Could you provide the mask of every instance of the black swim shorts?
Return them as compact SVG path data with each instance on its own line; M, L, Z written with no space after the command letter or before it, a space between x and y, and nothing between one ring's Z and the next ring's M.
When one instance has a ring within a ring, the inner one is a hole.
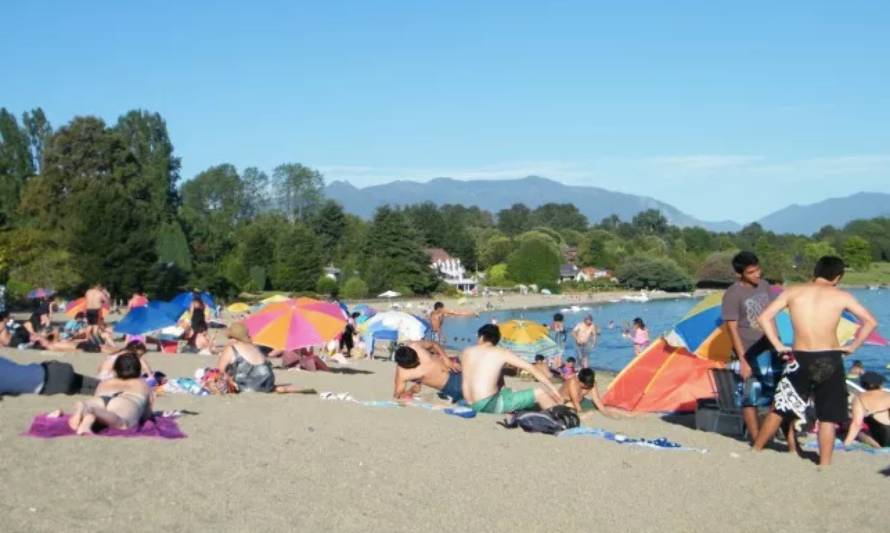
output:
M842 423L848 419L848 409L846 383L843 362L844 351L837 350L812 352L795 351L786 365L783 377L779 382L774 400L775 411L785 416L794 416L802 420L806 420L804 412L808 402L812 398L815 406L816 418L819 422Z
M87 309L86 312L86 319L89 326L94 326L99 324L100 310L98 309Z

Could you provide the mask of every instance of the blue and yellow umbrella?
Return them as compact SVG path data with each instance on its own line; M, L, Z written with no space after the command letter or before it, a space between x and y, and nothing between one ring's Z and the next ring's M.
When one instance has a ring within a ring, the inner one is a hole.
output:
M721 308L723 291L705 297L677 323L667 338L670 344L676 347L683 347L702 358L725 363L731 359L732 345L730 336L721 316ZM775 319L778 332L783 343L789 346L793 344L793 332L791 320L787 310L783 310ZM859 327L854 318L845 314L838 326L837 333L839 341L842 345L853 339Z
M560 354L559 346L549 337L547 328L539 323L526 320L511 320L499 325L501 336L499 346L509 350L529 362L533 362L536 355L542 355L549 358Z

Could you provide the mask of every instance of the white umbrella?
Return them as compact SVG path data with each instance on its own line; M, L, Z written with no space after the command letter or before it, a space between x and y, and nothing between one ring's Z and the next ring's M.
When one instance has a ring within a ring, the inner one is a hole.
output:
M383 298L395 298L401 296L401 293L395 291L389 290L385 292L378 295L378 297Z

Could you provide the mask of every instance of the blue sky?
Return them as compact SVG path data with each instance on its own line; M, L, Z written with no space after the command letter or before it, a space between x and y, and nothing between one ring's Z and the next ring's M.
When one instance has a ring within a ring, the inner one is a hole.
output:
M96 114L109 122L133 107L158 111L165 117L186 179L210 165L226 162L270 170L281 162L299 162L323 170L327 180L345 179L359 186L399 179L427 180L436 177L499 179L536 174L567 182L653 196L702 219L748 222L790 203L808 203L861 191L890 191L890 2L472 2L44 2L8 2L0 14L0 104L17 114L41 105L56 127L77 115Z

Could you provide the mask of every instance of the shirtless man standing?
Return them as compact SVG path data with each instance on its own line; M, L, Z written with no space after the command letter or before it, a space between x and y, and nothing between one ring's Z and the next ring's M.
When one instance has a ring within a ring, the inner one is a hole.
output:
M478 312L468 311L452 311L445 308L444 303L437 301L434 305L433 310L430 314L430 318L432 333L432 340L440 344L444 345L445 341L442 330L444 318L448 316L462 316L466 317L473 316L478 316Z
M102 309L109 304L108 295L101 284L97 283L85 293L87 328L87 334L90 339L101 339L100 332L100 325L102 324L101 315Z
M582 368L589 368L589 357L596 345L597 337L597 327L593 322L593 318L590 314L584 317L583 321L575 326L572 331L572 335L575 341L578 358Z
M835 287L844 275L844 260L833 256L824 256L817 261L814 271L814 279L810 283L785 290L760 314L758 321L765 334L777 351L787 357L785 370L776 390L772 411L768 415L752 448L758 452L771 440L784 417L805 420L805 408L811 395L815 405L816 418L820 422L818 434L820 466L829 466L831 462L837 425L848 419L847 394L844 367L842 357L857 350L877 326L876 319L852 295ZM862 323L852 343L845 347L840 347L836 332L842 313L847 309ZM780 341L774 321L775 316L786 306L790 313L794 335L793 347L789 348Z
M439 344L431 341L415 341L399 346L395 352L395 360L397 365L395 375L394 398L400 399L409 391L411 382L419 382L424 385L440 391L441 395L456 403L463 399L460 367L455 361L451 359Z
M562 402L562 397L544 372L505 349L496 347L501 338L498 326L487 323L478 330L478 344L467 348L461 354L461 364L463 371L463 396L474 411L499 414L534 408L536 404L543 409L547 409ZM527 371L543 386L514 392L510 389L502 386L501 373L506 364Z

